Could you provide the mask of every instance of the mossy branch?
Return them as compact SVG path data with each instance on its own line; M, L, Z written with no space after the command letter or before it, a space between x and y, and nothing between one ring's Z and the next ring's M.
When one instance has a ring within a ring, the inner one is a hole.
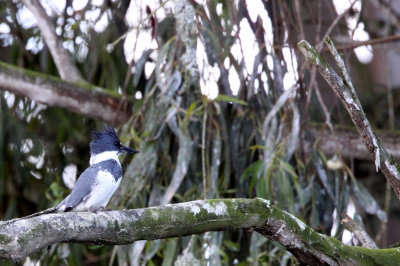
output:
M0 62L0 88L19 95L25 96L37 102L50 106L58 106L88 117L105 121L115 125L120 124L128 120L131 114L132 107L132 103L122 98L117 94L98 87L92 86L86 83L75 84L63 81L55 77L24 69L2 62Z
M328 48L335 60L340 72L340 76L335 72L309 43L304 40L298 43L298 47L305 57L314 65L336 94L347 110L352 120L363 140L370 154L374 160L377 172L380 169L393 188L398 198L400 199L400 168L397 162L386 150L382 145L380 140L368 120L363 110L346 68L343 60L337 51L331 39L328 36L325 41Z
M0 223L0 258L8 258L19 260L50 245L62 242L69 242L93 244L121 245L144 239L149 240L176 237L202 233L210 231L231 230L242 228L253 229L270 239L278 241L297 257L302 262L313 265L369 264L400 265L400 252L398 248L382 250L369 249L344 245L340 241L318 233L290 214L270 204L266 199L220 199L218 200L202 200L150 208L116 211L107 211L95 213L87 212L77 212L48 214L26 219L22 218L11 222Z

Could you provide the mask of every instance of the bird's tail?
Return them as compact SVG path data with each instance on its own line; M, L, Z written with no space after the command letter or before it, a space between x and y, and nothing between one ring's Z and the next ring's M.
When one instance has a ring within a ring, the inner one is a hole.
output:
M39 216L44 214L55 213L57 211L57 207L51 207L53 208L49 208L45 210L32 214L21 218L19 219L25 219L34 217Z
M18 220L26 219L39 216L44 214L55 213L57 211L58 207L53 207L27 216L26 216L19 218L17 218L5 221L0 221L0 225L3 225L8 224L14 222Z

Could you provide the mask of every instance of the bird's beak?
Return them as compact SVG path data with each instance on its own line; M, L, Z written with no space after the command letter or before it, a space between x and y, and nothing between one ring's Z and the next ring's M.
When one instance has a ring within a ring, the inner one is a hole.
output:
M120 153L128 153L132 154L139 153L139 151L131 148L130 147L122 146L120 149Z

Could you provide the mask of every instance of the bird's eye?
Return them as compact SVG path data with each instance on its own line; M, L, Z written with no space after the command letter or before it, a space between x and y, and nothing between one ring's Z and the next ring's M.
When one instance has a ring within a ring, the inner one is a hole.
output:
M121 142L116 141L114 144L116 145L114 146L121 147L122 146Z

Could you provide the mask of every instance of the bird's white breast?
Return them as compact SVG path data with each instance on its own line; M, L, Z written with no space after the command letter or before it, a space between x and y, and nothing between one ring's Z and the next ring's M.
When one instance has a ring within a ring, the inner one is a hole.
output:
M92 186L91 191L82 201L79 205L74 208L75 211L79 211L94 210L101 208L105 208L112 196L114 194L120 183L122 178L118 178L116 181L114 177L109 171L100 170L97 175L96 180Z

